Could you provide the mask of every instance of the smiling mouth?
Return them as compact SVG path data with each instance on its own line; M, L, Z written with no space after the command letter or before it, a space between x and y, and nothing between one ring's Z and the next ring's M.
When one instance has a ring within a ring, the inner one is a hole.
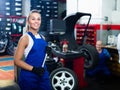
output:
M41 25L37 24L35 25L33 26L35 27L39 27Z

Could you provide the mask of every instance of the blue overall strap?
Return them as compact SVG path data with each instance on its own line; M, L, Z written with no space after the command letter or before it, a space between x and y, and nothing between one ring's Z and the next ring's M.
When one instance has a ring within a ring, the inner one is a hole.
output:
M30 32L27 33L33 38L31 39L35 39L34 35Z

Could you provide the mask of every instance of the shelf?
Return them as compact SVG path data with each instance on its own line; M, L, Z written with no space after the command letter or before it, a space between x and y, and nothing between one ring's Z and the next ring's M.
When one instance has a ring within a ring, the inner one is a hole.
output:
M76 33L76 39L79 45L81 42L81 41L85 34L85 27L87 26L81 26L78 24L77 23L75 27ZM87 36L86 41L87 44L95 45L95 43L94 43L96 39L94 38L96 38L94 34L95 34L94 31L94 27L89 26L86 33Z

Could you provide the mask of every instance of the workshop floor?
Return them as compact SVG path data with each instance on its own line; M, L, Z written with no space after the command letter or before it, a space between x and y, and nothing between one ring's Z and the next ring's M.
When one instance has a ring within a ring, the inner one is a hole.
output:
M0 55L0 80L9 80L7 79L11 80L14 80L14 69L13 56L5 55Z

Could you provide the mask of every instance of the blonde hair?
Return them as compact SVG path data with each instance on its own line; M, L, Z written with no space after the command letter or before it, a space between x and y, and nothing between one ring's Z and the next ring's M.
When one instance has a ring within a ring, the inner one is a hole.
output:
M32 13L36 13L40 14L40 18L41 16L40 11L35 9L34 9L32 10L31 10L27 18L27 22L28 21L30 16ZM27 27L26 32L29 30L29 26L30 25L26 24L26 29Z

